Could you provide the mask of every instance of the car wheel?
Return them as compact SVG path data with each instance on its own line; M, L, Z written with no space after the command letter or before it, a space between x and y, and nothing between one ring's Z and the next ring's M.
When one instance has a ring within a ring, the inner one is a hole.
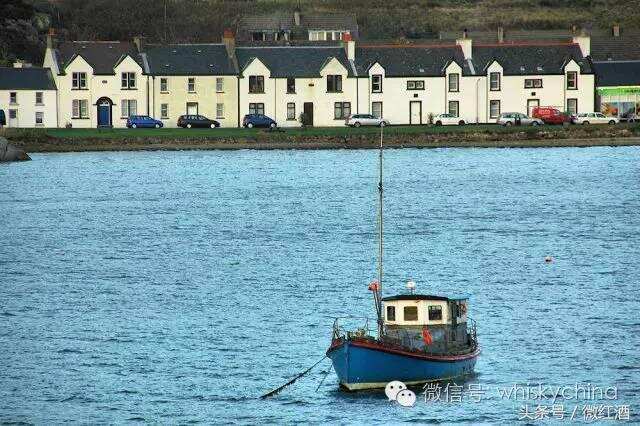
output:
M189 122L186 126L186 128L190 128L188 129L192 128L191 122L190 124Z
M355 122L354 125L356 127L360 127L361 125L361 123L359 122Z
M460 120L458 123L458 125L462 125L461 126L465 125L465 121L464 120Z
M611 125L615 125L616 124L615 120L610 120L609 123Z
M588 125L589 123L589 121L583 121L582 124L584 125Z
M157 129L158 128L160 128L160 124L156 123L154 127Z
M533 126L537 126L540 124L538 122L534 121L533 121L531 125Z
M434 124L437 126L442 126L442 122L440 121L438 121Z
M133 129L137 128L137 125L136 124L132 124L131 127L131 128L135 128Z
M508 121L506 122L505 122L504 126L511 126L512 124L512 122Z
M250 129L254 127L253 123L248 123L246 127Z
M215 128L216 127L215 123L211 123L210 126L211 128Z
M272 129L276 128L276 123L270 123L270 128Z
M385 127L386 125L387 124L383 121L381 121L379 125L379 127Z

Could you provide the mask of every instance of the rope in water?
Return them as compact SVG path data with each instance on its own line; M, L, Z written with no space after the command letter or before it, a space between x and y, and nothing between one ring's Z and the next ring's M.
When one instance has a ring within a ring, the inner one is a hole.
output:
M327 357L325 355L308 369L297 375L292 379L283 385L261 396L260 399L264 399L268 398L277 394L285 388L293 383L311 371L315 367L323 361Z

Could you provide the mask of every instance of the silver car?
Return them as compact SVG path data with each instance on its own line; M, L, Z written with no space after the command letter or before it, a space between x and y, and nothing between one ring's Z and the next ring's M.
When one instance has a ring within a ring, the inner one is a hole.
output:
M544 123L541 119L535 118L530 117L524 114L516 112L510 113L502 113L497 120L497 123L504 126L519 125L529 125L534 126L543 125Z
M373 115L369 114L352 114L346 119L345 124L352 127L369 126L380 126L380 127L389 125L388 121L381 118L378 118Z

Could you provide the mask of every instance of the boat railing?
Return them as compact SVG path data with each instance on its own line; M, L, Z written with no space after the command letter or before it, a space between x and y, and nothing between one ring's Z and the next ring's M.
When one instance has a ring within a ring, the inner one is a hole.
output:
M476 321L471 318L467 318L467 333L469 340L470 345L473 347L477 347L478 343L477 336L477 330Z
M377 326L376 320L367 317L349 316L344 317L339 317L334 320L332 340L340 339L361 338L373 338L375 337L373 333Z

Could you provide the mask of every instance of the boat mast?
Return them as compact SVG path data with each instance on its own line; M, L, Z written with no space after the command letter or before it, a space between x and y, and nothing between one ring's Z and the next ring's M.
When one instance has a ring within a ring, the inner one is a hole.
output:
M382 295L383 261L383 133L384 125L381 125L380 130L379 161L379 181L378 185L379 199L378 224L379 232L379 242L378 265L378 283L376 303L378 326L378 336L380 337L384 334L381 301Z

